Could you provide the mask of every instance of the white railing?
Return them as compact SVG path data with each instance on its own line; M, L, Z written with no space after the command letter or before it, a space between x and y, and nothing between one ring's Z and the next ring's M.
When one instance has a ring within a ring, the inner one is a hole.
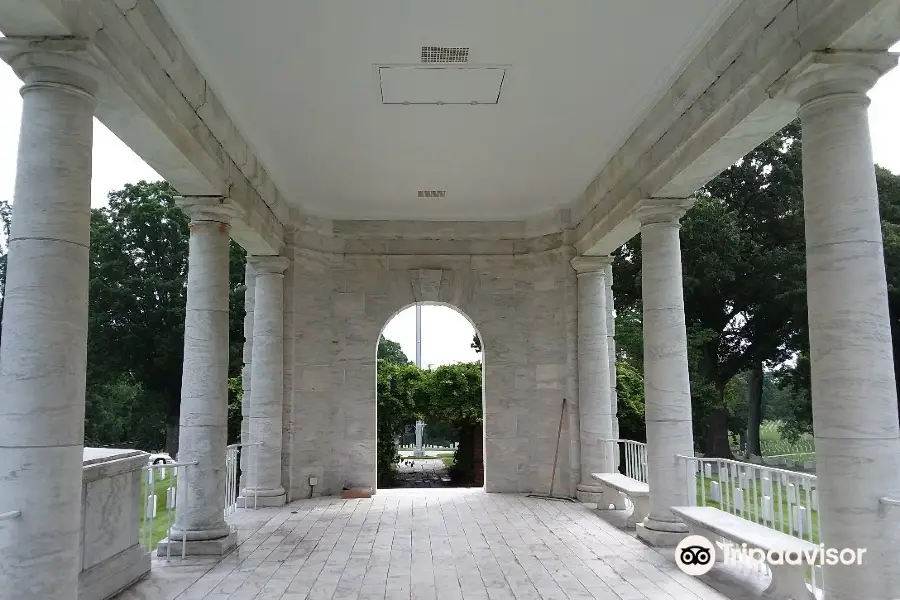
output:
M151 552L158 541L156 533L161 526L165 525L166 536L168 536L174 524L178 494L178 483L184 476L187 469L197 465L196 461L189 463L164 463L147 465L143 470L142 498L143 502L139 536L141 545ZM182 560L185 556L186 542L186 532L182 533ZM166 545L166 561L170 560L172 543Z
M5 520L10 520L15 519L21 516L21 511L17 510L12 510L4 513L0 513L0 521Z
M253 508L256 509L258 501L257 494L256 478L258 471L258 453L253 449L263 445L261 441L252 443L234 444L227 446L226 455L226 471L225 506L224 513L226 517L242 507L239 501L241 491L240 486L240 476L239 469L241 461L241 455L244 451L248 453L246 465L252 465L247 468L248 473L243 473L253 478L253 486L245 477L245 488L249 488L253 498ZM244 498L243 507L247 508L247 498Z
M613 468L617 473L621 462L620 457L624 457L626 476L645 483L647 482L647 454L646 443L623 439L615 439L605 440L601 439L600 441L612 444L614 449L613 456L614 463Z
M690 503L697 506L711 506L781 532L818 545L821 539L818 515L818 501L817 480L816 475L732 460L677 455L686 471ZM821 566L814 566L811 570L810 578L814 591L822 590L823 575ZM747 556L743 556L744 563L762 572L769 571L764 564L755 562Z

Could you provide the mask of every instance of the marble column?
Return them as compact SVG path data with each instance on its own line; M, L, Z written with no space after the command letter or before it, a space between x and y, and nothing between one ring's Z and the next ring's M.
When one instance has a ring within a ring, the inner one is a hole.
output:
M578 346L578 386L581 471L580 481L576 487L576 498L582 502L596 503L601 509L606 507L603 489L591 478L591 473L607 473L613 471L612 414L611 416L607 325L605 273L610 261L609 257L579 256L570 261L577 272L578 313L577 318Z
M253 271L255 280L252 349L253 362L251 390L252 394L249 414L250 440L261 445L249 447L248 460L248 474L242 495L246 498L253 498L256 506L280 506L285 504L285 490L281 484L282 426L284 391L284 349L283 286L284 272L290 264L289 258L277 256L254 256L247 260Z
M241 444L250 444L250 411L252 391L252 357L255 281L252 267L248 261L245 267L245 301L244 334L242 378L241 427ZM247 486L248 451L242 448L240 456L240 476L239 489L243 489Z
M186 532L188 554L223 554L235 547L236 537L224 520L225 494L225 461L227 438L227 386L229 355L229 260L230 224L236 209L219 197L183 197L178 204L191 218L190 229L184 357L181 398L179 462L197 462L195 466L188 467L179 481L175 523L170 532L173 555L181 552L180 538ZM160 546L163 552L168 540L164 540Z
M651 199L645 201L637 216L641 224L645 413L647 440L648 482L650 489L650 512L645 521L637 526L637 536L650 544L660 546L676 545L687 533L687 528L669 509L674 506L686 506L690 500L685 468L675 459L677 454L693 456L692 419L682 278L679 219L689 204L682 199Z
M77 600L80 565L80 536L89 266L90 205L93 117L98 74L79 54L36 51L17 52L16 41L0 39L0 52L24 83L21 92L23 101L8 260L0 362L0 513L20 510L20 517L0 522L0 599L51 598L58 600Z
M896 566L896 551L900 544L900 509L880 505L880 497L900 498L900 435L880 217L867 114L867 92L879 77L898 61L886 54L838 53L821 56L808 71L790 84L787 93L798 101L803 135L803 166L807 259L807 279L813 415L822 539L827 548L867 548L862 565L826 567L824 589L827 600L873 599L886 600L898 597L900 574Z

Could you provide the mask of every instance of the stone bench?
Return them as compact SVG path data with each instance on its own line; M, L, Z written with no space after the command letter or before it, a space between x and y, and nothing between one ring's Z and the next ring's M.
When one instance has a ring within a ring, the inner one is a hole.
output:
M674 507L670 510L685 522L692 534L705 537L714 543L721 537L731 541L737 545L746 544L748 548L781 552L813 552L821 548L817 545L712 507ZM815 597L806 584L805 576L808 565L805 559L800 565L776 565L766 563L772 574L771 583L764 593L763 598L775 600L815 600ZM720 563L724 562L724 548L716 547L716 562Z
M623 494L630 500L634 508L632 512L628 517L626 524L628 528L635 528L636 524L643 521L649 512L650 497L648 484L619 473L592 473L591 477L605 487Z

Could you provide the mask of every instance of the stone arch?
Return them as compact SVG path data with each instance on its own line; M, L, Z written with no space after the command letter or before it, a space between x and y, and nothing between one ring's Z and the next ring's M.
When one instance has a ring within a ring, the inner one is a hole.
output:
M440 306L452 309L469 323L481 341L482 346L480 355L482 367L481 388L481 397L482 415L487 414L486 373L487 356L486 351L487 344L484 337L475 321L460 308L450 303L437 300L423 300L416 302L408 303L392 313L390 317L385 321L374 343L377 356L377 347L384 332L393 319L408 309L420 304L424 306ZM377 371L373 380L373 387L376 391L374 398L374 415L377 431ZM487 457L482 457L484 477L486 478L488 470ZM484 430L482 426L482 453L484 448ZM377 446L376 448L376 463L377 461Z
M293 497L306 497L311 491L306 483L312 475L319 481L315 494L339 493L342 485L376 487L376 344L386 323L401 309L417 302L448 304L469 318L485 344L486 356L483 372L485 489L489 492L547 492L554 471L555 451L559 453L555 482L557 494L573 488L577 421L563 420L562 432L558 432L562 399L569 398L566 410L577 418L577 380L575 376L575 279L568 251L562 248L523 255L340 255L304 249L297 252L293 325L296 337L290 463L286 468L293 474Z

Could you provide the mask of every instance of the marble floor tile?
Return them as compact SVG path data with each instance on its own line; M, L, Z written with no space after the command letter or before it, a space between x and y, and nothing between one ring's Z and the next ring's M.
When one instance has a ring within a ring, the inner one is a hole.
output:
M118 596L118 600L635 600L723 600L729 597L678 571L671 559L671 552L647 547L629 534L613 527L584 505L535 499L520 495L488 494L476 489L431 488L383 490L370 499L319 498L294 502L285 507L241 511L228 519L238 529L238 549L223 559L155 560L150 576Z

